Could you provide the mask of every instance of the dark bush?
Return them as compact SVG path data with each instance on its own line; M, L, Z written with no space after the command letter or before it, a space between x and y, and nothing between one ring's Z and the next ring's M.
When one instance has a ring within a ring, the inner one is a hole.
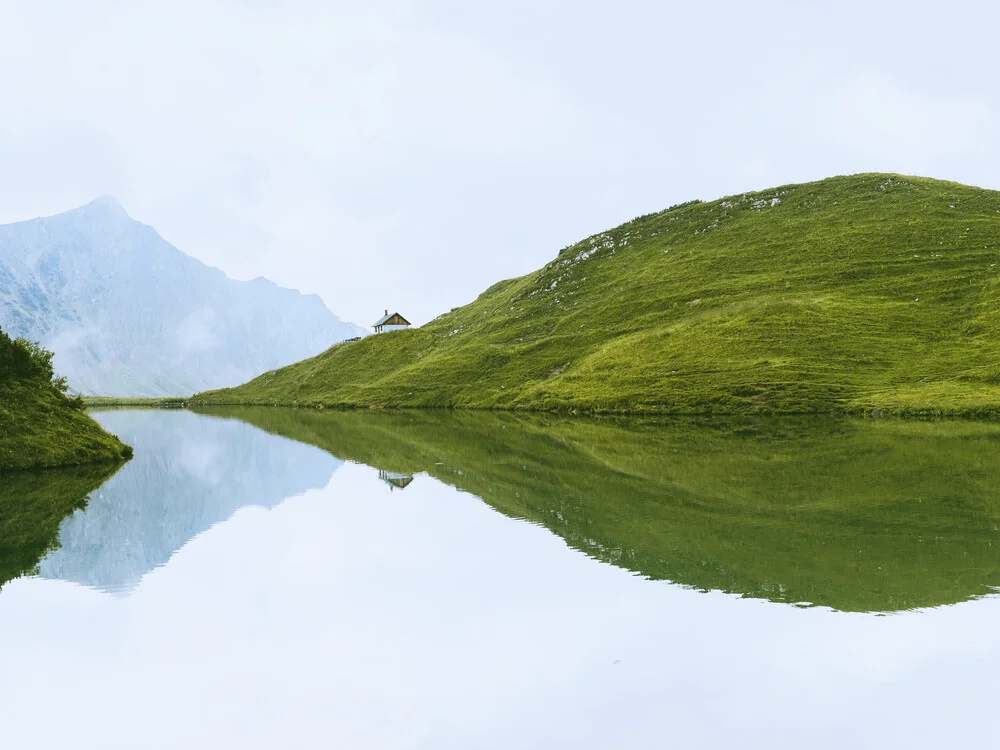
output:
M13 340L0 330L0 383L16 380L40 380L49 381L53 379L54 372L52 364L53 354L36 343L21 338ZM65 379L60 378L53 384L64 393L66 389Z

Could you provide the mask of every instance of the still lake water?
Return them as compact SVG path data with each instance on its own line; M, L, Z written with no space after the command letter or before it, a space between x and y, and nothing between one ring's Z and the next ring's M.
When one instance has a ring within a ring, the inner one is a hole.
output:
M0 498L0 734L5 748L556 748L903 747L990 746L999 734L992 721L1000 677L1000 515L1000 425L834 421L636 423L485 414L338 413L276 410L98 412L95 418L135 447L135 458L110 478L94 469L4 480Z

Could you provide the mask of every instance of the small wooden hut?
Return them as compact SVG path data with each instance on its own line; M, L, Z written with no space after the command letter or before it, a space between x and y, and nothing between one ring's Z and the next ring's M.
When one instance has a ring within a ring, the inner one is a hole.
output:
M390 314L388 310L385 310L385 314L373 324L373 328L376 334L408 328L411 324L397 312Z

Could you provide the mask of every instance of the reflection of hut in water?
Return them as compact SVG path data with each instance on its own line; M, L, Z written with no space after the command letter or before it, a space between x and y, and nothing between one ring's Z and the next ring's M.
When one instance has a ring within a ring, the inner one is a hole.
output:
M414 475L390 472L383 470L379 470L379 475L380 479L389 484L391 488L405 489L414 479Z

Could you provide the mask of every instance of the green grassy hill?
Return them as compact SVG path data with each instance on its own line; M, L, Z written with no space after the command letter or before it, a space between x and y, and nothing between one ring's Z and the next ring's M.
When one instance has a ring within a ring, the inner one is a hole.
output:
M1000 512L1000 464L995 460L1000 427L983 422L831 419L598 419L502 413L427 411L388 412L216 407L204 413L242 419L273 433L318 446L337 457L400 474L424 473L476 496L503 514L542 525L585 554L650 578L788 603L808 602L847 611L891 611L948 604L994 593L1000 584L1000 544L996 545Z
M470 305L455 309L421 328L385 334L335 346L317 357L264 375L243 386L198 395L204 402L363 406L434 406L547 409L659 413L805 413L829 411L1000 415L1000 193L928 179L869 173L684 205L635 220L567 248L539 272L495 284Z
M83 402L66 396L64 383L53 377L50 354L23 341L13 341L0 330L0 472L119 461L131 456L133 450L105 431L83 411Z

